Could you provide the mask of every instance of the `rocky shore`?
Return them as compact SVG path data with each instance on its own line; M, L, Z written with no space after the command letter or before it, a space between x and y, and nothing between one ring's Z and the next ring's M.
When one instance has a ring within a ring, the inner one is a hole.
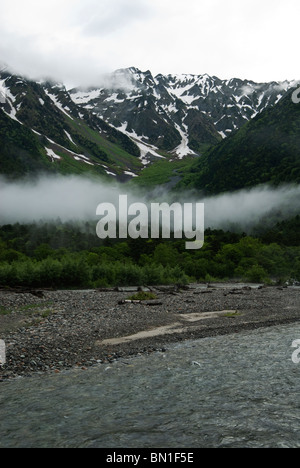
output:
M0 370L0 381L16 377L48 372L60 372L77 366L84 371L89 367L101 363L106 363L140 353L148 353L161 350L165 352L169 343L183 340L237 333L241 331L300 321L300 288L261 287L250 285L218 284L214 285L192 285L183 290L173 287L152 288L153 297L147 301L132 300L131 296L136 293L129 288L117 291L110 290L70 291L0 291L0 339L5 341L7 362Z

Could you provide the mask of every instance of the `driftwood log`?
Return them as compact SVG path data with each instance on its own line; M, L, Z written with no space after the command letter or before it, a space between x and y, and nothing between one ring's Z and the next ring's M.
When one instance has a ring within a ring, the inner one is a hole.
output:
M127 300L125 299L118 302L119 305L132 304L142 304L146 306L162 306L163 304L164 303L154 300L150 301L132 300Z

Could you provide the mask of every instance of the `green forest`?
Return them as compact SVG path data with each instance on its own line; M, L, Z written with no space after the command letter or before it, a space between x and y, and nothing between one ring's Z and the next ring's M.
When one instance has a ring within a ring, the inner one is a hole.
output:
M275 106L267 109L252 119L241 128L217 145L211 148L187 170L183 179L177 186L184 188L195 188L207 194L214 194L248 188L267 183L274 186L292 183L300 184L300 106L292 103L291 92Z
M300 227L300 215L266 230L257 229L257 234L248 235L242 232L238 233L207 229L205 236L205 245L200 251L185 251L185 240L148 240L142 239L121 241L101 240L97 238L94 223L76 224L64 224L59 221L54 224L48 223L23 225L19 224L0 226L0 287L48 288L96 288L129 285L186 284L190 282L208 282L213 281L238 280L271 284L282 284L288 281L300 280L300 242L298 234Z

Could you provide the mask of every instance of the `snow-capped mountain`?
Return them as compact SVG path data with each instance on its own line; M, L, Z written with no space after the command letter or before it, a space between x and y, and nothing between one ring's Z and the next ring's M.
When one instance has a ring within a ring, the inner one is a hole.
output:
M41 171L67 173L82 173L87 172L125 180L136 174L142 167L139 157L141 152L131 139L88 111L77 106L71 99L64 85L47 82L34 82L18 76L2 72L0 76L0 162L1 174L12 176Z
M225 138L267 108L273 108L296 82L268 83L261 84L237 79L224 80L206 75L152 75L150 71L142 72L135 68L119 70L108 76L105 85L86 90L80 89L67 90L63 84L44 82L36 82L5 72L0 72L0 165L2 174L17 175L42 170L66 173L90 172L124 180L139 174L145 164L165 157L169 159L181 158L187 155L199 155Z
M226 137L239 128L266 108L275 105L296 82L282 82L260 83L240 79L222 80L214 76L204 75L158 75L154 77L150 71L142 72L135 67L115 71L107 81L110 85L86 90L74 89L69 92L74 103L94 113L133 139L140 148L142 155L151 154L158 156L157 152L165 151L180 157L190 154L197 154Z
M268 184L274 187L282 186L282 197L286 184L300 184L300 105L293 99L299 92L298 85L287 93L275 106L267 108L230 137L225 139L219 144L212 148L201 158L195 159L192 171L188 169L180 182L180 187L196 188L207 195L217 194L259 186L263 193L262 186ZM295 207L300 207L297 195L288 203ZM263 200L264 196L260 196L256 200Z

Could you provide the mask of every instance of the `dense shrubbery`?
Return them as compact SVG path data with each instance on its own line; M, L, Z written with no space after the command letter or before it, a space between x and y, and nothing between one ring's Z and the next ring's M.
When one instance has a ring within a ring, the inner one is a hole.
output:
M57 260L50 258L40 261L29 259L21 261L8 262L0 263L0 285L14 287L14 286L31 287L77 288L84 287L103 287L119 285L170 284L176 283L181 284L187 284L188 278L183 272L180 267L162 267L161 265L141 266L129 263L123 264L119 262L109 263L100 263L96 266L90 266L84 258L69 257L65 256L62 260Z
M284 224L286 236L282 237L283 223L263 234L260 239L241 234L208 230L204 247L198 251L186 251L184 241L172 240L167 241L153 240L129 240L125 242L100 241L96 236L93 225L76 226L68 224L18 225L0 227L0 285L5 286L44 287L66 288L99 287L122 285L149 285L174 283L183 284L189 281L209 281L215 279L240 279L256 282L267 282L271 279L282 281L292 278L300 281L300 253L299 236L290 234L299 224L299 216ZM273 237L281 243L272 242Z

